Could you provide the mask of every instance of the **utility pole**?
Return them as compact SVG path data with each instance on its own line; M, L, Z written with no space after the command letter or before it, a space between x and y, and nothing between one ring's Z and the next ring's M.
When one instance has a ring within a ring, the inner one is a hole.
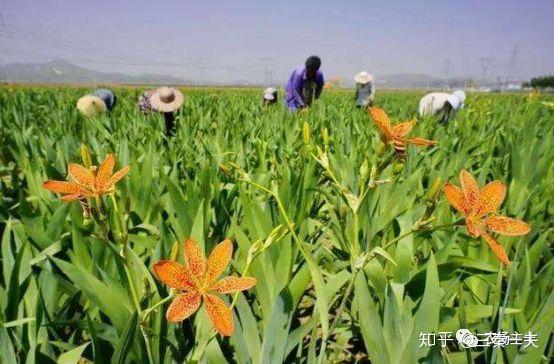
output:
M491 64L493 60L492 58L482 57L479 58L479 59L481 67L483 74L482 76L484 80L486 80L488 76L488 71Z
M444 83L445 81L445 86L446 90L448 90L450 89L449 84L449 75L450 71L451 61L448 57L447 59L446 57L444 66L445 78Z
M265 62L264 63L264 76L265 84L267 85L272 82L271 77L271 71L269 68L271 63L273 59L270 57L263 57L258 60Z

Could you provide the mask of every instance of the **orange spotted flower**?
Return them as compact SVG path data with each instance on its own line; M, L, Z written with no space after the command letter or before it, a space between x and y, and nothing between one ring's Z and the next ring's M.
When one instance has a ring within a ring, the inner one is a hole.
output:
M113 170L115 163L115 156L112 154L108 154L102 164L98 167L95 166L89 169L79 164L69 164L68 169L68 173L73 181L62 181L48 180L43 183L43 187L52 192L64 194L61 198L62 201L72 201L88 197L96 197L113 192L116 183L124 177L130 170L130 166L126 166L113 174Z
M498 215L497 211L499 207L505 199L506 189L505 184L500 181L494 181L489 183L480 190L476 181L472 175L463 169L459 176L461 188L446 182L444 190L448 200L453 207L464 215L465 220L468 232L472 237L483 237L497 258L506 265L511 264L503 247L490 236L488 232L494 232L502 235L513 236L517 236L524 235L530 232L530 226L525 222L505 216Z
M369 112L376 125L377 125L386 143L393 143L395 150L399 156L399 157L404 158L405 154L406 145L411 144L421 146L431 146L436 144L438 142L417 137L411 138L406 138L406 136L412 129L416 122L416 120L409 121L391 125L388 115L382 109L375 107L369 108Z
M198 310L203 300L207 313L213 325L219 333L225 336L230 336L234 329L232 314L231 310L217 294L228 294L250 289L258 282L252 277L238 277L228 276L222 279L218 279L228 265L232 257L233 249L232 242L227 239L217 245L212 251L207 261L205 256L196 241L189 239L184 244L185 266L171 260L162 260L154 264L153 268L158 279L170 287L180 292L171 303L166 313L167 320L171 322L179 322L186 319Z

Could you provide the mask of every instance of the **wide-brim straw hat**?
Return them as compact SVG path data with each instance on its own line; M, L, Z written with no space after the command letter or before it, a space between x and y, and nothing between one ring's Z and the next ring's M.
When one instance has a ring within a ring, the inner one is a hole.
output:
M158 111L165 112L174 112L180 108L184 101L184 95L178 90L173 88L167 87L161 87L154 92L150 98L150 102L153 108Z
M275 98L275 92L277 91L275 88L271 87L264 89L264 99L269 100L274 100Z
M86 95L82 97L77 101L77 109L86 116L92 116L100 114L106 112L107 109L106 105L102 99L96 96L92 95Z
M372 75L365 71L363 71L354 76L354 80L358 83L363 84L369 83L369 82L373 81L373 75Z

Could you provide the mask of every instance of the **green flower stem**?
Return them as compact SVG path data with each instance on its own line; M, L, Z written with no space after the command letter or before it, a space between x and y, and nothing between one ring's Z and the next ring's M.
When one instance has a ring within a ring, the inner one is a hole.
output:
M141 321L143 321L154 311L159 307L166 303L172 299L174 298L174 294L170 293L169 295L159 301L155 304L153 306L149 307L142 312Z

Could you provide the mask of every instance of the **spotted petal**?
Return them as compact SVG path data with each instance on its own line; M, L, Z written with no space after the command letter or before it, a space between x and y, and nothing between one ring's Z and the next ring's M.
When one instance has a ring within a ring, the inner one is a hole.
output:
M233 277L229 276L222 279L215 283L211 290L219 293L226 294L233 293L249 289L255 286L257 282L256 278L250 277Z
M114 185L126 175L130 170L130 166L125 166L127 167L124 167L115 173L111 176L107 183L107 186L110 187Z
M224 336L229 336L233 333L234 329L234 325L231 310L223 300L216 296L207 293L204 297L204 301L206 305L206 310L211 321L213 325L220 334Z
M199 309L201 301L201 294L195 291L193 292L188 292L183 294L177 295L168 308L166 313L166 317L168 321L173 322L179 322L184 320L190 316Z
M413 145L422 146L432 146L437 144L439 142L435 141L426 139L418 137L413 137L415 138L411 138L405 139L405 142Z
M375 107L371 107L369 110L370 115L382 133L388 140L392 140L392 132L389 119L386 113L382 109Z
M68 165L68 173L75 181L81 185L89 187L93 185L94 181L94 176L90 170L81 165L72 163Z
M486 233L482 235L485 240L495 255L503 264L507 265L511 264L505 250L501 245L490 236Z
M63 181L47 180L41 185L46 189L50 191L55 193L70 194L85 194L89 191L75 183L71 182Z
M204 274L205 270L206 263L206 259L204 253L196 241L192 239L187 239L184 244L184 254L187 265L189 269L193 275L195 279L200 280Z
M530 226L526 223L520 220L515 219L504 216L492 216L484 220L486 227L492 231L502 235L513 236L517 236L524 235L530 232Z
M108 154L103 162L98 169L96 175L96 179L98 187L101 187L106 185L112 175L115 162L115 158L113 154Z
M453 207L460 212L465 214L468 210L467 205L466 207L464 196L462 190L458 187L450 183L446 183L444 188L444 192L447 199L451 205Z
M160 281L172 288L182 290L193 290L196 286L193 281L192 278L186 268L180 264L174 261L170 260L161 260L153 265L154 272Z
M392 133L394 137L403 137L407 135L412 129L415 124L416 124L416 120L413 120L409 121L396 124L392 126Z
M506 193L506 188L505 184L499 181L493 181L484 186L479 195L479 210L478 214L483 216L488 213L496 212L504 200Z
M459 175L461 186L467 206L473 210L478 208L479 200L479 188L477 182L471 174L464 170L462 170Z
M233 245L231 240L227 239L217 245L212 251L208 259L206 270L206 276L207 282L214 282L221 274L226 269L228 265L231 260L233 251Z

